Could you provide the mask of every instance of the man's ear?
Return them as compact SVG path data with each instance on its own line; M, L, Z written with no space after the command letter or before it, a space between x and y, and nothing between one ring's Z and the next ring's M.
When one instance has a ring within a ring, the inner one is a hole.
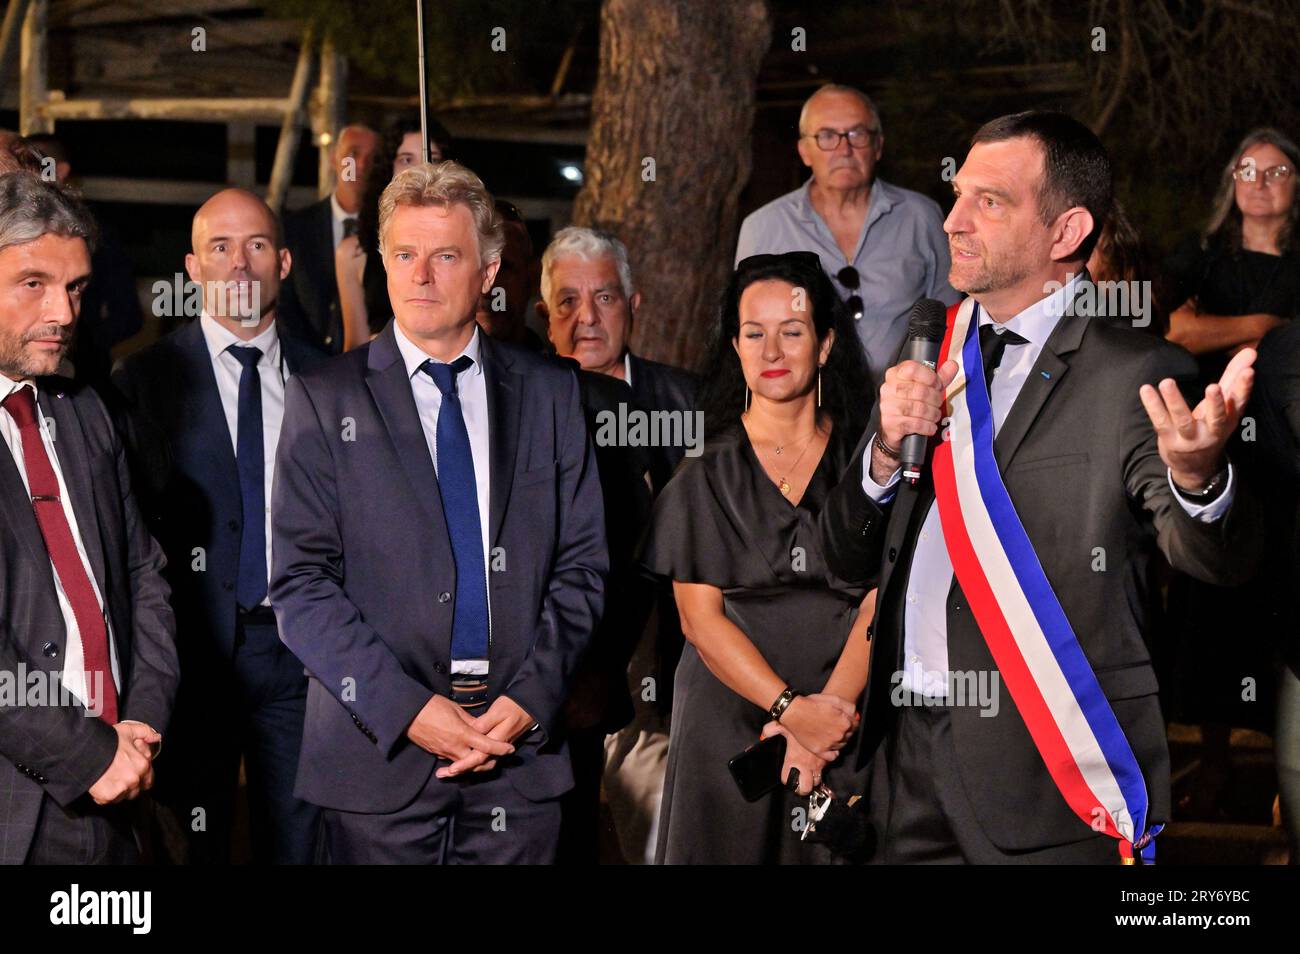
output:
M638 291L633 293L629 300L630 315L634 319L641 305L643 296L641 292Z
M1052 260L1063 261L1076 257L1080 247L1092 232L1095 226L1095 221L1092 215L1086 208L1076 206L1064 212L1057 220L1055 237L1050 253Z
M535 305L535 310L540 319L549 327L550 321L549 309L544 300L539 298Z
M484 281L481 287L481 294L487 294L492 288L497 273L500 267L501 261L498 257L496 260L488 262L484 269Z
M291 271L292 267L292 259L290 251L287 247L279 249L280 263L280 280L282 281L287 278Z
M202 280L198 268L198 263L197 256L192 253L187 253L184 260L186 272L191 281L202 285Z
M811 168L812 165L810 153L811 148L810 141L801 135L797 142L797 151L804 166Z

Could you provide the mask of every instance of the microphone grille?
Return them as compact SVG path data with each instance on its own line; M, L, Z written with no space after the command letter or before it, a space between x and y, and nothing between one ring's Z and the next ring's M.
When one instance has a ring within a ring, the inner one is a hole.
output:
M946 317L947 307L943 302L929 298L921 298L913 306L910 314L906 338L934 341L942 341L946 330Z

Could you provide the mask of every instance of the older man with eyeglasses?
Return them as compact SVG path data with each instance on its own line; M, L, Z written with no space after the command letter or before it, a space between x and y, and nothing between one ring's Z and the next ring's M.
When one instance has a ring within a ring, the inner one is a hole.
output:
M756 210L742 223L736 254L736 262L754 254L807 250L816 252L853 316L874 377L879 381L894 362L904 336L911 306L919 297L932 297L953 305L960 297L946 280L950 264L948 244L942 228L943 215L937 204L925 196L887 183L874 175L883 150L883 135L878 110L867 95L849 86L825 85L806 101L800 114L797 152L813 173L804 185Z

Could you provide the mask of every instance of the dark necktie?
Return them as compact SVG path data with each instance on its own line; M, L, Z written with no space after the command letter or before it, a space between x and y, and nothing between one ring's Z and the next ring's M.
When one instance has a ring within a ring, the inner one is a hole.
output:
M243 609L250 610L259 605L267 594L267 579L265 521L265 469L261 386L257 363L262 355L260 348L232 345L226 350L242 364L238 395L236 455L242 507L242 530L236 591L237 602Z
M472 359L463 355L450 364L426 361L420 367L435 383L442 395L436 429L436 459L438 484L456 568L456 591L453 615L451 656L453 660L486 659L488 648L488 602L477 488L470 442L461 404L455 386L456 376L472 365Z
M1028 340L1008 329L998 333L992 323L979 326L980 347L985 381L990 396L992 386L993 374L1000 364L1007 346L1027 344Z
M347 238L358 234L358 219L354 216L343 218L343 238Z
M79 553L60 498L58 480L44 445L36 415L35 395L31 387L23 386L3 400L3 406L18 425L26 474L35 516L56 574L71 607L80 635L87 686L94 686L96 674L102 681L102 718L111 725L118 722L118 699L112 676L106 622L85 565Z

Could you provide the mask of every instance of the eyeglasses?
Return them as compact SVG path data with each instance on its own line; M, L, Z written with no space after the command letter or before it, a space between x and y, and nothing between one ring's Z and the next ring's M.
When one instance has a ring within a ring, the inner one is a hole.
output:
M1293 169L1284 163L1264 169L1258 169L1254 163L1241 163L1232 174L1232 178L1240 182L1253 182L1259 179L1266 187L1273 182L1280 182L1286 180L1292 175Z
M860 276L855 267L849 265L841 269L836 275L836 280L846 288L854 292L846 301L846 305L855 321L861 319L864 314L864 304L860 295L856 293L860 283Z
M828 128L824 128L801 138L812 138L823 152L836 150L842 140L847 139L852 149L862 150L868 147L877 131L859 126L843 132Z

